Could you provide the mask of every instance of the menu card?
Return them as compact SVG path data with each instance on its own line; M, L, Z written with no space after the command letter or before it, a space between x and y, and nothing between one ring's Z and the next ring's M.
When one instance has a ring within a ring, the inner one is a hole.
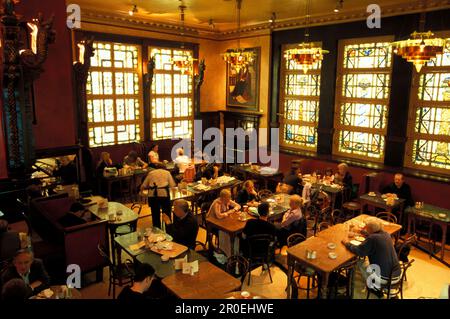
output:
M197 271L198 273L199 267L198 260L196 260L190 263L186 262L185 261L182 265L182 273L185 274L189 274L194 275Z
M174 262L175 270L179 270L183 269L183 264L186 263L187 263L187 256L186 256L183 258L175 259Z

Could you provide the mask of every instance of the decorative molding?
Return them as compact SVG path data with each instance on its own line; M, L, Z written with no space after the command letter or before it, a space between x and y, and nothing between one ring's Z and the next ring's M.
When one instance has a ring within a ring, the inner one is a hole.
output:
M83 21L87 22L104 24L122 26L128 26L132 25L138 28L145 28L146 31L165 32L172 34L177 35L181 32L181 26L178 24L152 20L145 20L123 15L114 14L88 9L83 10ZM240 31L240 36L244 38L249 36L262 35L269 35L273 31L301 28L305 27L305 19L303 16L278 21L273 23L266 22L243 26ZM336 24L364 20L367 18L368 14L365 10L360 8L355 10L343 11L339 13L332 12L324 14L311 15L309 26ZM190 24L186 24L185 29L185 35L189 37L200 38L205 38L213 40L231 40L238 38L238 30L234 28L221 30L213 30L206 27ZM382 6L382 18L386 17L423 12L423 0L415 0L407 3L400 3ZM450 9L450 5L448 0L437 0L433 1L427 1L426 8L426 12L439 10Z

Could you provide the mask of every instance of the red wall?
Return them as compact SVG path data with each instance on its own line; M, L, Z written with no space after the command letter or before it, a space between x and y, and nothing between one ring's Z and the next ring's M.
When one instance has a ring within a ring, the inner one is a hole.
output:
M406 176L405 181L411 186L413 198L416 201L422 201L437 206L448 209L450 209L450 202L449 198L450 194L450 185L445 183L418 178ZM323 172L327 167L331 167L335 173L337 170L337 163L329 161L314 159L305 159L301 166L302 174L310 173L316 170ZM350 172L353 178L353 183L360 183L360 191L362 192L364 188L363 175L367 173L378 172L374 170L363 168L350 166ZM300 159L300 157L286 154L280 154L280 169L285 173L289 171L291 166L291 161L294 159ZM393 173L383 172L380 175L379 186L381 188L393 181Z
M3 104L2 106L2 101L0 98L0 179L7 178L6 154L6 149L4 137L3 120L3 115L2 110Z
M49 52L48 57L43 67L44 71L38 80L34 82L35 94L35 105L36 109L37 123L34 127L34 131L35 145L36 149L41 149L74 145L76 141L75 113L73 87L72 84L72 55L70 31L66 25L66 21L67 17L65 0L25 0L15 7L17 13L24 16L28 21L32 18L36 18L40 11L43 15L44 20L48 19L54 13L54 22L53 27L56 31L56 42L49 45Z

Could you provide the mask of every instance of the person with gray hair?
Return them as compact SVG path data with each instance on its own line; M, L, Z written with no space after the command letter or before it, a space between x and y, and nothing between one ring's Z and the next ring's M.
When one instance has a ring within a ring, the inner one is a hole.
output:
M371 217L366 220L365 232L367 235L365 240L358 246L352 244L346 240L342 241L346 248L358 256L363 257L368 257L370 265L374 265L375 269L379 267L379 273L376 272L372 274L372 267L368 268L369 265L363 261L358 264L365 282L370 275L378 278L370 277L373 279L372 283L374 288L380 289L380 285L386 284L392 273L392 283L396 283L400 280L401 270L397 254L391 237L388 233L384 231L380 220L374 217Z
M179 199L174 201L173 206L174 218L174 222L172 223L168 215L163 214L163 219L166 225L166 232L172 236L174 241L195 250L195 244L198 231L198 225L196 220L190 212L189 205L187 201L183 199Z

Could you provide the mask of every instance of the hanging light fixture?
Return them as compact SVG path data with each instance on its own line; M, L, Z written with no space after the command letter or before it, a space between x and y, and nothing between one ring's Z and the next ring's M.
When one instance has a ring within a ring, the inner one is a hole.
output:
M128 14L131 16L135 15L133 14L138 12L137 5L133 5L132 9L128 11Z
M230 65L230 67L238 73L242 69L246 67L250 64L252 64L255 59L255 54L253 51L240 48L240 12L241 8L242 0L236 0L238 14L237 20L238 44L237 48L228 50L222 55L224 60Z
M185 74L192 75L193 73L193 66L195 59L190 55L183 51L181 55L175 56L171 59L171 61L172 65L178 68L181 72L181 74ZM179 7L180 11L181 31L181 36L184 37L185 30L184 17L184 11L186 8L183 3ZM184 48L184 40L181 45L181 49L183 50Z
M285 55L284 55L287 60L293 61L300 66L305 74L316 65L319 61L323 60L323 55L330 52L319 47L314 45L313 43L309 42L309 33L310 11L310 0L307 0L306 5L305 36L305 42L301 43L298 48L289 49L285 51Z
M425 8L425 1L423 4L423 10L420 17L419 32L414 32L411 34L409 39L392 43L393 52L405 59L409 62L413 63L417 71L420 72L423 66L429 61L436 58L439 55L443 54L444 48L446 44L446 40L441 38L437 38L431 31L425 32L424 31L426 15Z

